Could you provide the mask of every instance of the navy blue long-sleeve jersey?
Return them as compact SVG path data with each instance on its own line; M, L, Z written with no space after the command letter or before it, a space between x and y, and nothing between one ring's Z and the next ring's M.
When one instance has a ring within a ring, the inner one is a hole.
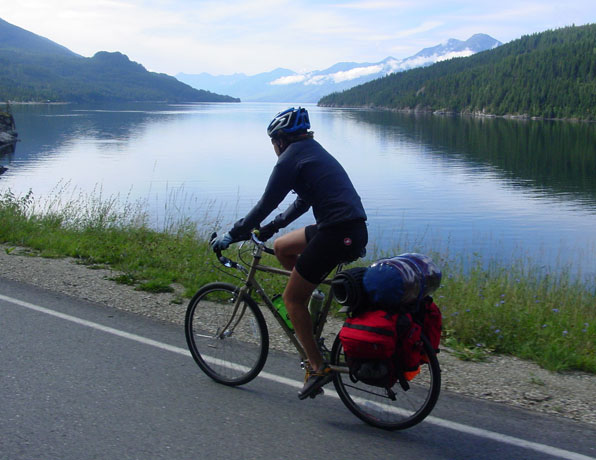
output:
M366 215L360 198L346 172L337 160L312 138L290 144L279 157L261 199L246 216L235 223L230 233L234 239L239 240L247 238L251 230L258 227L263 220L280 204L290 191L295 191L298 197L286 210L274 219L277 228L283 228L303 214L312 206L317 226L321 228L345 222L362 219L366 221Z

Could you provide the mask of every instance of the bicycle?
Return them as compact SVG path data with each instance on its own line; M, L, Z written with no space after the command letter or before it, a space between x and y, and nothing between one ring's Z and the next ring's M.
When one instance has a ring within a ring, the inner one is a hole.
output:
M209 283L200 288L188 305L185 320L185 333L188 346L194 359L203 372L218 383L230 386L246 384L255 378L263 368L268 355L269 343L268 328L263 313L252 295L258 296L279 324L301 357L303 367L306 360L306 355L298 340L256 278L257 271L289 277L290 271L261 264L263 253L274 254L254 233L248 243L252 245L252 261L248 267L217 253L218 261L226 267L240 271L246 278L240 286L224 282ZM419 374L409 384L409 388L406 392L398 383L390 390L351 380L339 335L335 337L331 350L327 349L321 336L333 299L333 291L329 288L329 293L313 326L315 338L325 356L336 373L333 380L334 386L341 400L352 413L370 425L389 430L396 430L408 428L421 422L432 411L440 392L441 380L439 364L434 350L426 337L422 336L423 350L427 357L421 365ZM330 285L332 279L328 278L321 284ZM344 264L340 264L336 270L341 271Z

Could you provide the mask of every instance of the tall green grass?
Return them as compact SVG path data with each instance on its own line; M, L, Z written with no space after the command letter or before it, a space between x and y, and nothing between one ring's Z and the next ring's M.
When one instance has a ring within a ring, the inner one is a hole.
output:
M481 359L494 351L532 360L548 369L559 371L574 369L596 373L596 294L594 283L576 280L564 272L549 277L525 262L506 267L483 267L480 262L464 270L461 263L442 261L443 283L434 296L444 315L444 342L464 359ZM4 243L9 253L15 245L29 248L42 257L73 257L90 266L108 266L121 273L114 281L133 285L138 289L156 292L171 291L174 284L183 286L182 297L189 297L204 283L219 280L234 280L222 273L208 246L207 235L200 233L195 222L183 220L168 224L163 231L152 230L142 204L121 204L120 199L81 195L65 200L59 192L54 199L43 204L35 201L31 193L18 197L9 191L0 196L0 243ZM282 292L286 279L270 275L263 281L269 292ZM271 257L266 263L275 263Z
M465 272L458 267L446 266L446 275L436 296L444 316L446 342L454 344L454 348L464 357L474 359L492 351L516 356L534 361L548 369L557 371L575 369L596 373L596 294L594 285L571 278L566 271L554 276L543 275L539 270L525 267L521 264L515 266L484 269L479 264Z
M140 205L122 205L114 198L104 200L82 195L66 201L55 200L41 204L35 201L31 193L18 198L8 190L0 199L0 242L10 245L30 248L43 257L73 257L90 266L107 266L122 273L114 281L135 285L138 289L156 292L172 291L172 284L176 283L184 287L184 296L190 297L200 285L218 278L222 274L213 267L214 259L205 239L200 236L195 225L189 221L181 221L164 231L157 231L149 227L147 217Z

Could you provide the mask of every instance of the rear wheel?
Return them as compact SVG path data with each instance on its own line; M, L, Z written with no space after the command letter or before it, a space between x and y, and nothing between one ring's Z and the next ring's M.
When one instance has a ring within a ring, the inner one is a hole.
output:
M398 382L391 389L395 396L395 400L391 400L390 393L384 388L368 385L360 381L353 383L348 373L338 373L333 381L338 394L349 410L366 423L381 428L389 430L396 430L408 428L419 423L431 412L439 396L441 383L440 368L436 355L426 337L422 336L424 349L429 362L420 365L420 373L409 382L410 388L405 392ZM331 363L339 366L347 367L346 360L341 342L338 335L334 342L331 354Z
M185 321L185 331L188 347L194 359L200 368L215 381L230 386L245 384L255 378L263 368L267 357L269 342L267 327L263 316L255 301L246 294L242 297L236 310L236 302L239 294L236 286L226 283L210 283L201 288L191 300L187 309Z

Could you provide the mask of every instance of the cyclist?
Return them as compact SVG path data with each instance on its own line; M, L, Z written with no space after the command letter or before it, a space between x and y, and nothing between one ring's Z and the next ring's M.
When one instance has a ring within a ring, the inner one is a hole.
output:
M333 379L333 372L323 358L313 336L313 327L308 308L308 301L315 288L339 263L354 260L363 254L368 238L365 213L361 200L347 174L339 162L314 139L307 110L301 107L288 109L277 114L269 125L267 131L278 159L261 199L245 217L236 222L231 230L210 242L214 251L226 249L231 243L248 239L252 229L259 228L259 239L265 241L303 214L312 206L316 224L288 232L274 241L274 252L280 262L291 274L283 294L283 298L297 337L304 349L308 359L304 388L299 393L299 399L313 397L322 392L321 387ZM262 221L277 207L290 191L297 193L297 199L283 212L266 225L259 227Z

